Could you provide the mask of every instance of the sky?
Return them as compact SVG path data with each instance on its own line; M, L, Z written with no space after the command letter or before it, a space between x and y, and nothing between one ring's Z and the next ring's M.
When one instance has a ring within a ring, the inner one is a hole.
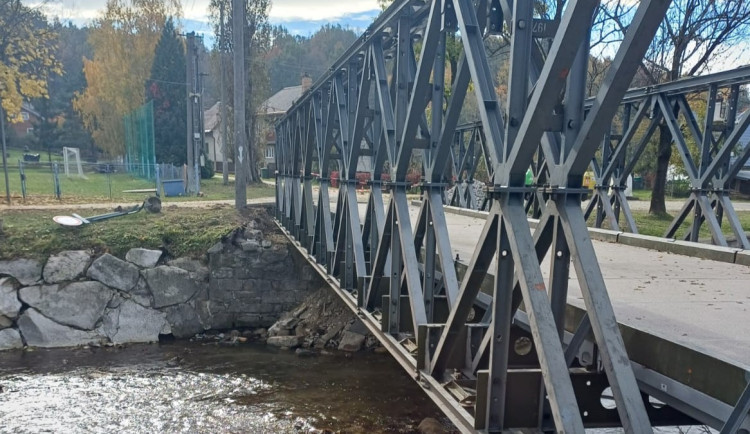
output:
M344 26L360 32L367 28L380 11L376 0L273 0L269 20L272 24L285 26L291 33L307 36L312 34L323 25L330 23ZM57 17L64 22L71 21L77 25L84 25L89 23L105 8L106 0L47 0L43 6L46 14L51 17ZM205 35L208 40L212 39L212 30L208 20L208 10L209 0L181 0L183 11L183 26L185 30ZM37 6L41 3L37 0L23 0L28 6Z

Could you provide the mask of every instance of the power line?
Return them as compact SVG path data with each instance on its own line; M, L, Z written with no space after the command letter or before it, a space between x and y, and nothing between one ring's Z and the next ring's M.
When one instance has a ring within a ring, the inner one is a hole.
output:
M164 80L154 79L149 78L147 81L163 83L168 84L183 86L187 86L187 83L183 82L173 82Z

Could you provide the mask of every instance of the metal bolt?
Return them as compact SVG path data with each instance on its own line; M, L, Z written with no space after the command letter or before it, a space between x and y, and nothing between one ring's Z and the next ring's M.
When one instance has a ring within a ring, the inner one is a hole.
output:
M521 29L525 29L526 27L526 21L524 20L519 20L517 23L518 28Z
M561 258L563 255L562 251L557 251L556 255L557 255L558 258Z
M502 256L505 257L508 255L508 254L507 250L503 250L501 253Z

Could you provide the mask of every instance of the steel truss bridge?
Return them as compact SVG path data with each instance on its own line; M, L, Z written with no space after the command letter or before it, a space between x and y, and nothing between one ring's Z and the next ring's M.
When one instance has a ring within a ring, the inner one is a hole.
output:
M626 432L652 432L652 426L705 423L727 432L749 432L748 360L737 362L617 322L606 279L586 223L581 180L603 142L612 147L614 117L623 104L631 115L616 143L598 164L597 186L621 179L623 150L632 141L631 132L642 121L665 116L680 148L685 143L676 125L677 110L686 110L679 90L669 93L670 87L628 92L628 87L670 3L666 0L642 0L599 90L591 101L584 98L591 23L598 1L569 0L558 23L534 19L531 0L397 0L293 107L277 125L277 221L298 248L462 432L528 430L576 433L590 427L622 426ZM454 217L445 214L443 195L455 137L465 98L476 98L486 165L490 169L489 212L455 230ZM711 141L713 157L699 159L699 168L682 149L694 189L684 215L693 210L713 228L717 208L732 214L721 183L733 174L727 161L737 129L748 124L747 114L718 142L711 127L702 132L696 121L688 126L705 150ZM483 39L511 28L507 100L498 101ZM415 154L421 156L421 202L415 216L410 215L407 178ZM357 199L357 172L361 159L369 159L372 167L366 209L361 210ZM446 83L446 38L458 38L463 50L449 88ZM603 187L594 191L604 219L616 220L608 204L618 204L627 211L616 187L613 199ZM330 192L330 168L340 169L340 183L335 199ZM466 263L454 258L455 246L470 239ZM528 197L535 197L538 218L533 226L527 218ZM534 186L525 185L526 170L536 164ZM538 37L551 38L544 51ZM709 85L709 95L722 85Z

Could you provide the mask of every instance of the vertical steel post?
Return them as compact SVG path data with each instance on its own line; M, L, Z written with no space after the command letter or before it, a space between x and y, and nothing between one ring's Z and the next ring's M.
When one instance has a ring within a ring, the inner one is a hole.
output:
M24 163L22 160L18 160L19 168L19 172L21 184L21 188L23 200L25 201L26 197L26 178L24 168Z

